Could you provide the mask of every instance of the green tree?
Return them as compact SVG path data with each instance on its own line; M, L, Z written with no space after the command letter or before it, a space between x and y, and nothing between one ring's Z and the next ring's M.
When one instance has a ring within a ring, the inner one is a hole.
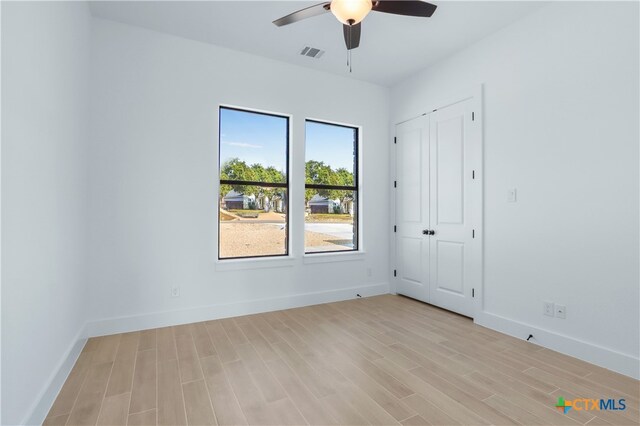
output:
M232 180L275 183L286 183L286 178L284 173L271 166L265 168L262 164L258 163L249 166L243 161L237 158L233 158L222 164L220 176L220 180ZM232 185L226 184L220 185L220 197L223 198L226 194L232 190L245 195L255 195L257 198L267 196L272 199L276 194L284 196L283 188L262 187L258 185L248 185L236 184Z
M309 160L305 165L305 173L306 171L305 182L308 184L320 184L342 186L354 186L354 175L345 168L340 168L334 171L330 166L318 161ZM339 199L343 201L350 199L353 195L352 191L323 189L305 189L305 204L316 194L331 199Z
M306 162L305 167L305 183L310 184L332 184L333 178L333 171L331 167L321 162L311 160ZM313 196L317 194L323 197L330 197L331 190L319 189L307 189L305 192L305 203L309 201Z
M224 162L221 168L220 178L223 180L236 180L253 181L255 176L254 172L245 162L240 160L237 157ZM223 197L232 190L236 191L236 192L249 195L255 192L256 188L249 185L241 185L237 184L231 185L225 184L220 186L220 196Z

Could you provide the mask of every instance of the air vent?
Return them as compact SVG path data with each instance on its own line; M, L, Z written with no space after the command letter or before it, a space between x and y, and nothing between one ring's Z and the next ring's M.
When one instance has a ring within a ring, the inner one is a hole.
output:
M306 46L308 47L304 47L300 53L303 56L307 56L313 58L318 59L326 52L317 48L310 47Z

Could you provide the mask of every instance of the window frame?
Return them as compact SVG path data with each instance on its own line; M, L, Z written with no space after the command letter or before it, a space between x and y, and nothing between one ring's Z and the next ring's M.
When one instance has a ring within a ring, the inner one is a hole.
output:
M360 212L361 195L360 184L360 158L361 126L352 125L313 118L305 118L305 150L304 165L308 161L306 157L307 138L306 129L306 124L310 122L313 123L340 127L355 130L354 143L354 186L349 186L315 184L306 184L306 170L304 180L304 190L309 189L321 189L346 190L355 192L356 196L355 203L355 210L353 227L354 229L354 248L347 250L313 251L309 252L306 248L306 244L304 244L304 229L303 232L303 245L305 257L309 257L326 255L330 256L335 255L351 255L363 253L362 248L360 230L361 223Z
M266 111L242 107L218 104L218 165L217 169L218 199L216 200L217 216L217 258L218 262L254 260L261 260L291 258L292 256L290 251L291 247L290 233L291 215L291 207L290 203L291 197L290 179L291 153L290 147L292 127L292 116L287 114ZM286 192L286 208L285 233L285 254L277 254L227 257L221 257L220 206L221 186L226 184L229 185L237 185L258 186L274 188L284 188ZM228 179L221 179L221 152L222 114L222 110L228 110L256 114L286 119L286 145L285 149L286 163L286 178L284 183L279 183L248 181L243 181Z

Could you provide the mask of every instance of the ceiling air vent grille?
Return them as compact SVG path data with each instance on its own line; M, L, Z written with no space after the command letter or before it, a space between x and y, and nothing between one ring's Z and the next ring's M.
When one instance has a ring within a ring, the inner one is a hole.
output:
M312 58L318 59L326 52L317 48L309 47L307 46L302 49L300 53L303 56L311 57Z

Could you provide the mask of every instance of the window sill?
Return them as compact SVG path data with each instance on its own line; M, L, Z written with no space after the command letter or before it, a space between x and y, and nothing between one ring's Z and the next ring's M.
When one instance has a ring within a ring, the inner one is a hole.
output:
M293 267L296 260L293 256L282 256L280 257L252 258L217 260L215 263L215 271L232 271L252 269L272 268Z
M328 263L344 261L360 261L365 260L366 255L366 251L354 251L356 252L329 253L325 253L305 254L303 258L303 264L309 264Z

